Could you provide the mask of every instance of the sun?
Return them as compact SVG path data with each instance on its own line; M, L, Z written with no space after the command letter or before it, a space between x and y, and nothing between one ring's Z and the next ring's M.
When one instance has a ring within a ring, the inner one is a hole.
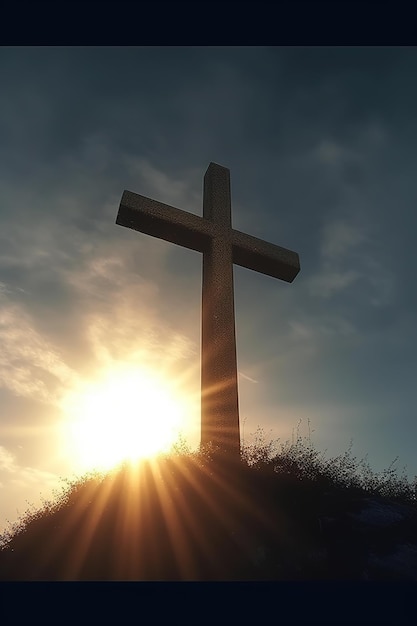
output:
M72 394L66 401L66 411L70 416L65 428L66 445L70 450L71 455L76 457L77 465L84 468L109 469L125 460L133 461L152 456L170 449L186 425L187 409L186 403L176 391L174 387L154 374L140 369L109 374L99 380Z

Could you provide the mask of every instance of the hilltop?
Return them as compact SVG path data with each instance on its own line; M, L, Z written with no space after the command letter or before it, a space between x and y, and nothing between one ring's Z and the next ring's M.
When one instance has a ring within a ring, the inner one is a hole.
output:
M3 536L0 554L0 580L375 580L417 580L417 511L414 487L404 477L398 478L392 468L375 477L363 461L358 465L349 452L327 461L312 446L310 441L300 437L277 450L275 443L258 437L254 444L245 448L240 462L233 464L207 451L195 453L183 449L151 460L121 466L108 473L92 473L68 484L61 494L37 511L28 513Z

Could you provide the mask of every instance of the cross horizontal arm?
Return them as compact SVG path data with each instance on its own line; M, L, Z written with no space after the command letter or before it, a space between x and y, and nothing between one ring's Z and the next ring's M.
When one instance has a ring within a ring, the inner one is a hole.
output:
M288 282L292 282L300 270L300 266L299 255L295 252L264 241L236 230L231 230L231 238L233 249L233 263Z
M209 250L211 240L217 236L226 237L231 243L233 251L233 263L285 281L292 282L300 270L299 255L294 252L233 229L219 227L207 219L129 191L124 191L122 197L116 221L117 224L151 235L196 251L205 252Z
M214 231L214 225L210 222L199 216L125 190L123 193L116 221L118 225L124 226L146 234L151 235L196 251L203 252L207 250Z

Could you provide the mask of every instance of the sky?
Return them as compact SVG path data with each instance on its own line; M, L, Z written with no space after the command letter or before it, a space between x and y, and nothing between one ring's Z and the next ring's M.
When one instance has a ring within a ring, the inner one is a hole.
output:
M114 447L125 445L116 438L129 429L123 418L128 413L139 426L129 445L135 449L151 423L156 437L163 431L181 432L194 448L199 443L201 254L114 224L124 189L202 216L202 180L210 161L231 169L232 227L300 254L301 272L291 284L236 266L234 270L241 437L247 443L258 427L283 442L290 439L300 420L303 436L310 420L312 442L329 457L345 452L352 440L352 453L359 459L367 457L374 472L384 470L396 457L411 479L417 474L415 409L416 401L417 341L415 273L417 100L417 49L405 47L1 47L0 52L0 458L0 530L62 485L62 479L90 470L110 438ZM161 421L164 413L173 414L173 422Z

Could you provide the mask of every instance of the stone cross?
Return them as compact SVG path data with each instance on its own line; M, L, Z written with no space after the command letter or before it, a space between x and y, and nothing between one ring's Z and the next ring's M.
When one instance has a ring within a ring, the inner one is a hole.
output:
M233 263L291 283L300 270L299 257L297 253L269 243L233 229L231 223L230 173L228 169L211 162L204 177L203 217L164 204L129 191L124 191L116 220L118 224L203 253L202 288L201 375L201 446L209 444L225 452L230 459L240 457L240 439L233 278Z

